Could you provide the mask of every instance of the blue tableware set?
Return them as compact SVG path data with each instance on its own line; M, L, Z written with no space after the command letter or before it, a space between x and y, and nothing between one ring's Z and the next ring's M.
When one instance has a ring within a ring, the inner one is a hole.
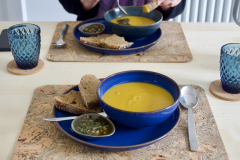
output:
M71 121L60 121L56 122L58 128L66 135L73 140L79 143L95 149L110 151L121 151L132 150L148 146L159 141L165 137L174 129L178 122L180 118L180 110L179 106L180 91L179 87L175 81L168 77L164 75L155 72L145 71L135 70L137 71L127 71L113 74L106 78L101 81L98 87L98 95L99 103L102 108L106 113L115 126L115 133L108 137L100 139L94 140L86 139L82 137L75 132L71 128ZM147 112L131 112L118 109L108 105L101 99L104 93L113 86L130 82L141 82L153 84L162 87L168 91L173 96L174 100L173 104L163 109L155 111ZM53 117L61 117L76 116L76 115L56 109L54 106ZM65 94L73 90L80 91L77 85L63 93Z
M159 141L169 134L176 126L180 118L180 110L179 106L180 90L176 82L164 75L158 73L147 71L141 71L127 71L114 74L102 80L98 87L98 100L100 105L109 117L115 126L115 133L108 137L100 139L94 140L87 139L80 136L71 129L71 121L62 121L56 122L59 129L66 135L73 140L79 143L95 149L110 151L123 151L136 149L148 146ZM125 16L117 7L107 12L103 18L89 19L77 25L73 30L73 34L76 40L84 47L92 51L108 55L128 55L144 51L157 43L160 38L162 33L159 27L162 21L162 14L155 10L149 13L142 13L142 7L123 7L130 16L142 16L153 20L157 23L145 26L129 26L116 24L111 21L112 19ZM121 110L113 107L109 105L102 100L102 97L107 90L116 85L131 82L142 82L156 85L165 89L173 96L174 102L172 105L160 110L148 112L133 112ZM98 23L105 25L105 30L100 34L116 34L119 36L124 37L126 41L135 43L130 48L122 49L111 49L94 46L81 42L79 37L84 37L87 35L83 33L83 25ZM62 117L73 116L73 114L59 110L54 107L53 117ZM65 94L73 90L80 91L77 85L64 93Z
M109 11L105 14L104 18L99 18L91 19L84 21L81 23L75 26L73 30L73 34L75 38L81 45L90 50L99 53L109 55L126 55L133 54L144 51L156 44L160 38L162 33L160 28L159 27L162 21L162 14L158 11L155 10L149 13L143 13L142 11L142 7L123 7L127 12L130 16L140 16L152 19L157 22L153 24L145 26L128 26L116 24L110 21L112 20L112 19L125 16L118 8L113 9ZM125 38L128 42L132 42L134 43L130 48L124 49L111 49L98 47L87 44L80 41L80 37L85 37L85 34L78 29L83 25L85 25L89 23L100 23L104 25L106 29L101 33L104 34L116 34Z

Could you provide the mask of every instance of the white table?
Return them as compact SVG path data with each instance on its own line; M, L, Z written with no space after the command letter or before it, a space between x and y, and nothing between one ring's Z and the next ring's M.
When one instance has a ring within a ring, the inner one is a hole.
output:
M240 28L234 23L181 23L189 46L193 55L193 61L186 63L103 63L59 62L51 62L46 59L47 54L57 22L28 22L39 25L41 29L41 50L40 57L45 63L45 69L36 74L28 76L18 76L8 73L6 66L13 58L11 52L0 52L0 160L11 159L12 154L23 124L34 90L38 87L43 85L60 84L64 85L69 84L75 84L79 83L81 77L86 74L92 74L97 77L101 78L120 71L129 70L148 70L158 72L166 75L172 78L179 84L193 84L198 85L205 89L208 99L228 154L231 160L235 160L240 159L240 102L231 102L222 100L215 97L209 92L209 86L211 82L220 78L219 66L220 54L220 50L221 46L227 43L240 43ZM2 22L0 24L0 31L11 26L23 22Z

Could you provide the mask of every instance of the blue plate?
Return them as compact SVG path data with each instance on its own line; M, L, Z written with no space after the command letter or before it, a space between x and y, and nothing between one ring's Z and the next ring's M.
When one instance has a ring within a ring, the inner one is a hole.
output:
M129 40L129 42L133 42L134 43L130 48L124 49L110 49L93 46L84 43L80 41L80 38L82 35L78 28L82 25L87 23L91 23L93 22L97 23L101 23L105 25L105 29L103 33L104 34L113 34L113 32L106 26L105 19L103 18L99 18L95 19L90 19L83 22L75 26L75 27L73 30L73 34L76 40L82 45L86 48L92 51L97 52L102 54L111 55L127 55L136 53L144 51L156 44L157 42L160 38L162 33L160 28L154 33L151 35L141 39L135 40ZM128 41L127 38L126 40Z
M112 121L114 124L116 128L115 132L112 136L97 140L91 140L85 139L81 137L71 129L71 124L72 120L62 121L56 122L58 128L67 136L73 140L83 145L96 149L108 151L124 151L138 149L152 144L157 142L167 136L170 132L170 131L174 129L178 122L180 118L180 110L179 105L178 107L172 115L166 120L158 125L142 129L136 129L124 126ZM59 117L76 116L76 115L56 109L55 105L54 108L53 117ZM71 91L72 90L79 91L78 86L76 85L64 93L65 94Z

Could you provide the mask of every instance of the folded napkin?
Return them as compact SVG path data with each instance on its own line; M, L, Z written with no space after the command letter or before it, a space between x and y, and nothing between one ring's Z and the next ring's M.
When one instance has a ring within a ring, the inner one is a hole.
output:
M11 51L8 39L7 30L8 29L4 29L3 31L2 29L2 32L0 36L0 51Z

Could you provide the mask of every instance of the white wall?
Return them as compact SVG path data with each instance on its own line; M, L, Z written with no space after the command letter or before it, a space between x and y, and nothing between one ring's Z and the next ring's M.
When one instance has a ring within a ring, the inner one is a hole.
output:
M8 15L8 19L11 21L17 21L22 20L22 14L21 5L21 1L19 0L5 0L7 1Z
M58 0L0 0L0 21L76 21L77 16L66 12Z
M22 4L25 5L23 8L26 8L25 14L23 11L24 15L24 20L29 21L76 21L77 17L76 15L70 14L67 12L65 10L62 6L58 0L22 0Z
M234 5L234 1L236 0L186 0L186 6L184 12L180 15L172 19L173 20L179 22L233 22L232 14L232 10Z
M0 20L3 21L22 21L22 17L21 2L20 0L0 0Z
M0 21L7 21L8 19L7 9L6 4L6 0L0 0Z

